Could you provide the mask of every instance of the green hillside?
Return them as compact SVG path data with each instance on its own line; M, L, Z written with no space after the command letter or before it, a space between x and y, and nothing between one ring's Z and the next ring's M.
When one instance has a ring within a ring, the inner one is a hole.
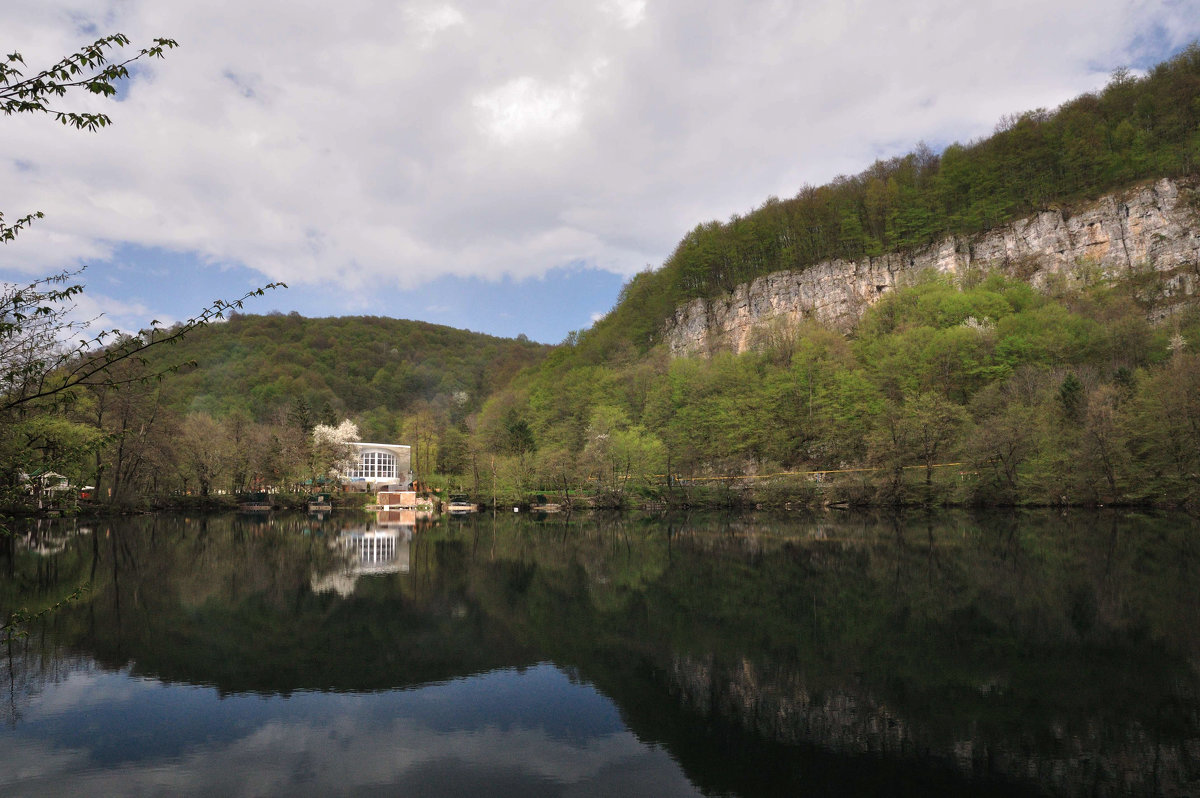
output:
M423 322L380 317L305 318L295 314L233 315L227 322L204 327L185 337L175 348L157 350L152 366L174 361L194 361L197 367L184 370L164 383L165 405L182 413L203 412L220 418L238 410L259 422L303 404L317 417L359 419L366 432L376 431L376 436L394 436L395 420L422 402L455 407L460 418L480 405L483 399L505 385L519 370L538 362L551 347L522 340L506 339Z
M1000 276L973 275L962 282L932 276L892 293L870 311L850 338L816 324L775 324L761 331L754 353L671 359L660 339L666 321L681 302L714 297L765 273L925 246L947 235L976 233L1047 207L1065 208L1152 179L1200 172L1200 47L1194 45L1139 79L1120 70L1103 92L1081 96L1050 113L1041 109L1002 120L993 136L935 154L924 148L782 201L772 198L746 216L700 225L687 234L660 269L640 274L625 286L618 305L592 329L569 337L565 345L490 401L478 423L480 444L508 457L513 490L587 484L622 502L635 493L658 500L792 501L1045 503L1182 502L1200 498L1200 314L1176 308L1162 324L1133 284L1101 283L1044 293ZM684 479L683 487L666 480L667 471Z
M50 471L66 476L72 485L92 485L95 498L120 506L155 504L270 487L303 492L324 478L342 455L313 437L314 426L355 422L361 439L411 444L414 467L421 475L461 469L468 450L468 421L488 396L503 388L514 375L542 360L551 347L523 340L504 339L427 323L378 317L304 318L296 314L247 315L233 312L227 320L201 325L179 338L172 329L154 334L166 342L122 358L131 345L125 340L59 366L42 384L54 386L78 371L75 363L111 362L92 379L25 404L16 393L6 394L0 433L0 511L39 500L27 489L24 475ZM41 344L40 327L23 322L10 327L10 340L34 353ZM40 375L17 363L10 375L27 385Z

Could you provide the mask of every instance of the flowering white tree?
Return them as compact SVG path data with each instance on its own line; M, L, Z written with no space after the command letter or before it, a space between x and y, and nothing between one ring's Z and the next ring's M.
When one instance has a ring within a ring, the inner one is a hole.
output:
M321 424L316 425L312 432L312 461L314 478L327 474L338 479L350 472L354 465L356 456L352 443L361 440L357 425L347 419L335 427Z

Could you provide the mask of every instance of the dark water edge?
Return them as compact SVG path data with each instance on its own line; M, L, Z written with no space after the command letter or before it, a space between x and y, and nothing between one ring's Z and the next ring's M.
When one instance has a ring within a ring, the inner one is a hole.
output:
M543 516L501 514L435 519L367 514L173 515L34 523L0 546L0 613L51 606L86 581L87 593L37 620L4 647L7 694L0 754L19 765L0 778L4 795L74 792L277 794L582 794L1187 795L1200 788L1200 547L1195 520L1185 515L1120 511L856 513Z
M1162 495L1104 503L1095 497L1071 499L1065 496L1052 502L1004 497L963 496L943 480L935 483L931 494L924 485L906 483L898 492L883 484L865 481L824 484L782 484L769 480L758 482L749 477L743 484L714 486L680 485L639 495L621 491L591 494L576 493L529 496L515 501L483 496L467 497L485 513L536 510L539 503L552 502L574 513L607 512L659 516L684 514L764 512L773 515L840 513L896 515L923 513L967 512L978 515L996 514L1116 511L1172 515L1185 513L1200 521L1200 505L1194 495ZM93 520L160 513L215 514L237 511L241 500L238 494L223 493L204 496L193 494L146 495L122 504L90 500L69 502L57 508L38 510L23 506L0 508L0 513L21 523L60 518ZM333 508L339 512L360 512L375 502L372 493L332 493ZM270 495L276 512L304 511L310 494L282 492ZM445 496L430 495L431 502L445 510Z

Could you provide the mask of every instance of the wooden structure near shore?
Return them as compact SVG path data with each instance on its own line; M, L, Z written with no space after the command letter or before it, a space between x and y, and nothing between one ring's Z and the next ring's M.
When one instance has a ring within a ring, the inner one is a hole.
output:
M422 497L415 491L381 491L377 496L375 509L380 510L411 509L415 510L422 509L433 509L434 503L431 499Z

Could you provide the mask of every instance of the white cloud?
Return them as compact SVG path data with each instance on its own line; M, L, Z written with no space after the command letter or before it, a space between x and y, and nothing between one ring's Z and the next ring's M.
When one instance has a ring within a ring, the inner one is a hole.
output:
M289 0L176 0L46 0L5 10L6 49L21 49L30 65L44 64L103 32L121 30L138 42L165 35L179 39L182 48L141 67L120 104L85 96L74 107L108 109L116 126L95 135L66 130L43 119L0 119L0 207L10 218L40 208L48 217L0 252L0 273L33 273L111 257L122 243L196 254L206 264L240 264L296 285L333 281L364 293L384 285L415 287L441 275L534 276L568 263L584 263L628 275L663 260L683 233L699 222L748 210L772 193L783 196L929 140L934 143L986 135L1002 114L1057 103L1103 84L1111 67L1166 53L1200 34L1200 0L1064 0L1060 2L773 2L699 5L681 0L498 4L480 1L394 4L343 0L335 8Z
M472 104L484 114L485 126L489 133L502 143L510 144L523 139L555 139L570 134L579 126L582 118L583 80L576 75L565 85L547 85L534 78L523 76L478 96Z
M85 329L88 335L94 336L103 330L120 329L129 332L135 332L146 326L153 320L163 327L170 327L176 320L172 318L151 318L153 311L142 302L128 302L90 289L73 297L75 310L69 316L77 322L86 325Z
M424 38L425 43L430 43L437 34L453 27L463 25L465 21L463 14L457 9L448 5L422 7L410 6L404 9L405 17Z
M624 28L633 28L641 24L645 17L646 5L645 0L605 0L601 5L601 9L613 16Z

